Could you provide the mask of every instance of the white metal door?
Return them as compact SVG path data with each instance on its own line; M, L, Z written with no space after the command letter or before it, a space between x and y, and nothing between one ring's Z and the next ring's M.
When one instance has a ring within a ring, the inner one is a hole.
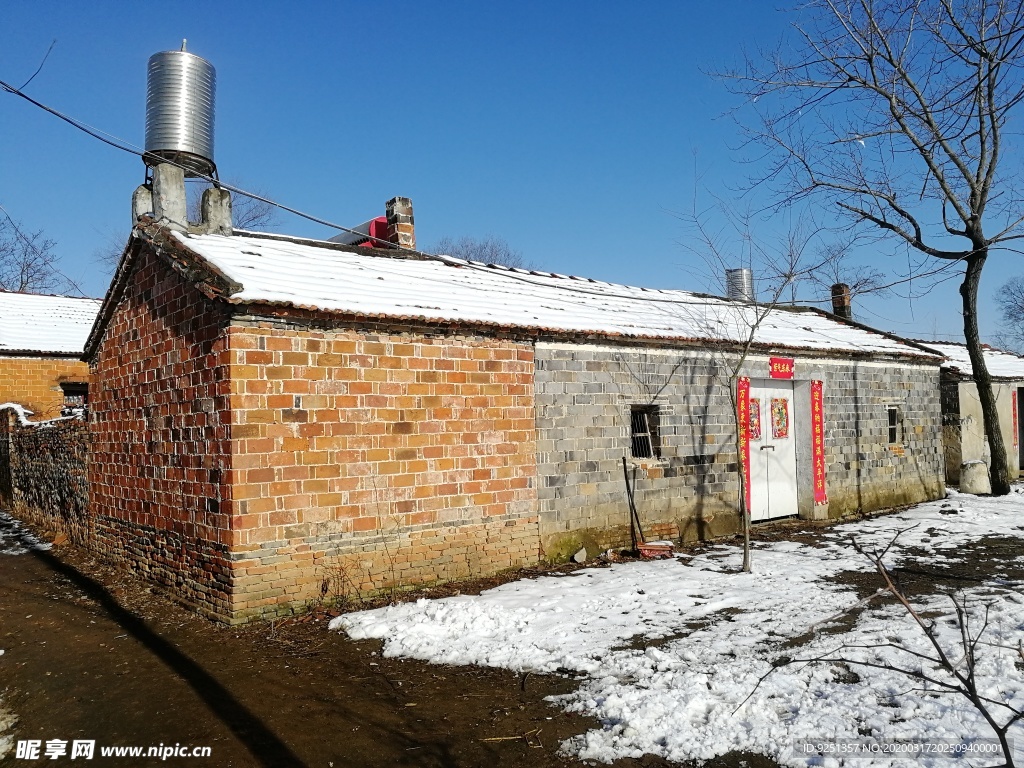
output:
M756 521L796 515L798 511L795 432L792 382L769 380L751 381L750 394L750 462L751 520Z

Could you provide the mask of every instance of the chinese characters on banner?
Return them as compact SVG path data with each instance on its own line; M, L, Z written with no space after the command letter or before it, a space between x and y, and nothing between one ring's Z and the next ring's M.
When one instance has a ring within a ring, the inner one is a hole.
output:
M751 508L750 477L750 379L746 377L739 377L737 381L737 423L739 436L740 460L742 464L744 480L744 494L748 516Z
M813 380L811 384L811 417L812 439L812 460L814 503L819 504L827 503L825 480L824 420L823 397L823 386L821 381Z
M770 378L777 379L792 379L794 374L795 366L795 362L793 358L787 358L771 357L769 360L769 370Z
M1018 396L1017 392L1011 392L1012 410L1013 434L1013 447L1019 447L1019 433L1018 410Z

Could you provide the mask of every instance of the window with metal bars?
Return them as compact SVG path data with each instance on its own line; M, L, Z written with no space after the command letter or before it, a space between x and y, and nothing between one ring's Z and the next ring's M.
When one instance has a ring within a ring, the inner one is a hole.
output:
M657 408L653 406L631 406L631 453L634 458L656 458L660 456L660 448L658 434L658 427Z
M889 444L895 444L899 442L899 409L895 406L889 406L887 409L887 418L888 440Z

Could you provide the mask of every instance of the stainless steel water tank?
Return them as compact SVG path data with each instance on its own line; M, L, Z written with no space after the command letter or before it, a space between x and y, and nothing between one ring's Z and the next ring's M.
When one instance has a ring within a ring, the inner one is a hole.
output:
M726 269L726 289L728 298L740 301L752 302L754 299L752 272L749 268Z
M148 64L145 148L147 165L154 165L167 159L185 167L187 176L211 175L215 169L214 156L214 109L216 74L213 66L201 57L184 51L167 51L151 55Z

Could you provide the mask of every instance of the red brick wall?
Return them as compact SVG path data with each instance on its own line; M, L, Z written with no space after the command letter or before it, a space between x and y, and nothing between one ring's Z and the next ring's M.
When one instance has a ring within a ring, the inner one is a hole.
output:
M538 559L538 545L532 345L485 338L292 329L257 323L230 330L232 430L233 529L232 534L236 616L272 614L319 595L387 590L394 586L483 575Z
M34 412L32 420L44 420L60 417L63 403L63 393L60 386L60 382L89 382L89 370L87 364L79 360L53 357L14 357L0 356L0 403L15 402Z
M113 316L94 362L90 401L90 428L92 445L89 472L91 513L95 520L95 548L142 571L149 578L172 587L179 596L204 611L224 614L230 611L230 571L227 554L230 529L228 355L226 344L227 311L204 297L162 261L144 251Z

